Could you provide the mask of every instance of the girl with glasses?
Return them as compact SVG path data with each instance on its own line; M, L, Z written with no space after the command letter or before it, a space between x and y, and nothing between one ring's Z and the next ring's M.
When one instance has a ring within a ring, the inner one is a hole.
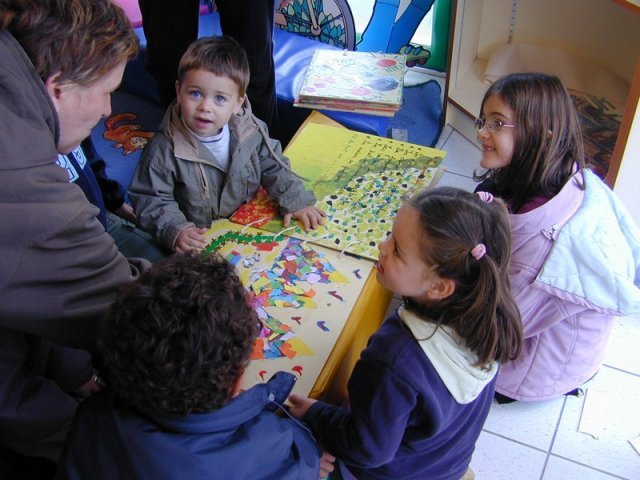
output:
M640 312L640 232L625 209L608 187L585 166L585 158L579 122L571 97L557 77L538 73L509 74L495 82L485 94L476 126L478 140L482 148L481 166L486 170L475 178L481 183L476 190L490 192L505 199L510 211L513 253L509 268L513 293L522 317L524 334L524 347L517 359L501 366L496 385L499 401L528 400L545 400L574 392L597 372L604 360L606 346L617 316Z

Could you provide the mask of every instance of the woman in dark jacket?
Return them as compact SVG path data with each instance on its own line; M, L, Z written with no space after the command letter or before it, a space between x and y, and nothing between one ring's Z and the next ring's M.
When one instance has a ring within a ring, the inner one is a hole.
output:
M2 255L0 262L0 445L23 455L58 461L65 435L78 403L68 392L87 394L100 389L100 383L92 371L88 353L68 347L94 349L100 319L114 298L118 288L136 279L147 263L129 262L119 252L97 217L98 209L89 203L81 189L68 181L67 172L56 164L58 153L66 154L79 144L101 118L111 113L110 94L120 83L126 62L138 52L138 41L123 11L109 0L0 0L0 248Z

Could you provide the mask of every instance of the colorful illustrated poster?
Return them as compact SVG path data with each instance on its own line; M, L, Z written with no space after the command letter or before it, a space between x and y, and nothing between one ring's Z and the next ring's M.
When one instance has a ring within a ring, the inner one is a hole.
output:
M254 345L250 363L245 372L242 385L245 389L257 383L266 381L278 370L293 372L298 378L295 389L297 393L307 395L311 390L333 348L373 266L372 262L343 255L295 238L247 227L225 220L213 222L207 236L210 241L205 253L217 252L233 264L248 291L261 323L261 329Z
M306 72L299 94L299 104L307 102L317 104L336 102L343 104L356 104L392 108L398 111L402 102L403 80L406 68L406 56L399 54L330 50L317 48Z
M377 259L377 246L389 233L396 213L402 202L402 197L419 189L436 185L443 172L440 166L447 152L422 146L352 131L343 128L310 123L298 135L285 152L290 159L293 170L307 179L305 186L314 192L318 201L317 205L328 213L325 225L315 230L304 231L299 224L284 230L281 218L247 214L253 207L251 202L241 207L245 212L242 217L254 219L252 225L276 233L280 232L337 250L344 251L371 259Z

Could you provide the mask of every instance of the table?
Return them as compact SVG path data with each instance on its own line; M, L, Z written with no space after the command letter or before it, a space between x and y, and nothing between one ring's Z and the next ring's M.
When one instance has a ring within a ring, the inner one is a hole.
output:
M384 319L392 294L377 283L373 261L344 253L273 231L257 229L223 219L214 221L206 235L210 243L208 249L218 252L235 266L243 283L253 295L252 300L262 324L262 328L253 348L250 362L245 371L241 388L249 388L256 383L265 381L278 369L298 374L297 393L339 404L345 397L347 381L353 368L369 338L378 328ZM317 112L312 112L297 133L311 122L342 127L333 120ZM295 145L296 135L288 146Z
M310 393L310 397L334 403L339 403L346 397L347 391L346 386L353 367L360 356L361 351L365 348L369 338L379 327L384 319L393 294L377 282L375 268L370 273L337 341L334 346ZM316 123L340 127L339 123L316 111L312 111L293 138L290 143L295 142L296 135L309 123Z

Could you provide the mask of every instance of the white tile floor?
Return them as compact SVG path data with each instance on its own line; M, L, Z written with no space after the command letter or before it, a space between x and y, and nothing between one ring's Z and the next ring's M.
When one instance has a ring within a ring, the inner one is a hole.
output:
M605 364L596 377L583 387L588 394L583 397L565 397L551 401L528 403L519 402L505 405L494 403L476 447L471 466L478 480L571 480L640 479L640 454L635 451L628 441L640 436L640 316L620 319L611 339ZM469 190L474 190L473 173L479 162L480 152L478 147L449 126L445 126L437 147L447 151L444 163L447 171L438 185L455 186ZM602 400L603 406L594 417L602 428L598 440L578 430L586 398L591 407L590 390Z

